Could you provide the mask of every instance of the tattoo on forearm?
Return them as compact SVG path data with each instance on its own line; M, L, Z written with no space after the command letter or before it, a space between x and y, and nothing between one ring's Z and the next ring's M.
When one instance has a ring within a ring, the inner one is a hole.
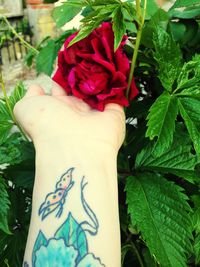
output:
M42 204L39 209L39 216L40 214L43 221L47 216L55 211L57 211L56 216L57 217L59 218L62 214L63 210L63 206L64 204L68 193L72 187L74 183L74 182L72 179L72 174L74 170L74 168L70 168L63 174L58 182L57 183L54 192L49 193L46 197L44 202Z
M47 238L44 233L40 230L36 239L32 253L32 267L100 267L105 266L98 257L97 257L90 251L87 238L87 233L94 236L98 234L99 225L98 220L94 212L87 202L84 196L84 190L87 184L84 175L80 183L81 191L80 199L85 213L89 219L79 222L75 219L72 211L69 212L65 221L56 231L52 237ZM73 175L74 168L70 168L61 177L57 184L54 192L47 195L45 200L39 208L39 214L43 221L51 212L57 211L56 217L60 217L63 212L63 206L65 202L67 194L74 184ZM24 267L29 267L28 263L24 261ZM63 190L61 195L58 190Z

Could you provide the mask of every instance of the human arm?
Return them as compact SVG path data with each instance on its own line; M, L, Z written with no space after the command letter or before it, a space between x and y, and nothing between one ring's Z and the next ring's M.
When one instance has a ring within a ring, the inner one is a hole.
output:
M63 250L68 249L70 255L78 253L84 255L82 259L76 257L76 262L74 266L85 266L85 261L93 260L92 266L99 266L116 267L120 266L120 242L118 208L117 185L116 159L118 150L123 140L125 131L124 114L122 108L114 104L108 104L104 112L93 111L83 102L71 96L66 96L62 90L56 87L52 91L52 96L46 96L41 88L35 86L30 89L25 98L18 103L15 108L16 117L33 141L36 149L36 176L33 195L33 205L31 222L25 256L25 261L31 266L49 266L44 262L40 265L39 261L44 253L50 258L51 249L54 248L52 252L55 257L58 244ZM65 233L70 229L76 228L74 239L69 239L66 245L66 238L58 234L59 230L65 224ZM50 198L50 206L47 205L48 195L52 197L58 192L62 193L60 202L55 202L60 205L53 205ZM41 230L43 234L43 247L37 247L37 251L33 257L34 246ZM63 184L62 176L68 171L73 167L72 175L68 184ZM84 244L81 249L75 243ZM72 250L71 246L76 247L75 252ZM67 248L63 247L63 239ZM51 208L48 213L47 207ZM60 187L58 181L62 182Z

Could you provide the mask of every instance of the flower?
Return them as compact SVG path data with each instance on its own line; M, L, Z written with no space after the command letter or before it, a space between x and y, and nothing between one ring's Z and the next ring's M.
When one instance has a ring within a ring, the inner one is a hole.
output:
M128 79L130 67L129 61L123 50L127 37L125 36L116 52L114 52L114 36L111 23L105 21L101 26L93 31L89 36L69 47L68 46L69 42L78 34L76 33L67 38L64 44L64 50L58 52L58 68L53 78L53 80L63 87L67 94L71 95L71 94L81 99L87 103L93 108L103 111L107 103L117 103L123 106L128 106L128 100L125 96L128 84ZM138 94L138 90L133 80L132 79L130 94L130 99L133 99Z
M101 267L105 266L100 263L99 259L95 258L93 254L88 254L83 257L79 262L77 266L76 261L78 257L78 251L71 245L72 246L67 246L62 238L61 239L51 238L45 247L45 245L42 245L36 252L36 258L35 262L34 267Z

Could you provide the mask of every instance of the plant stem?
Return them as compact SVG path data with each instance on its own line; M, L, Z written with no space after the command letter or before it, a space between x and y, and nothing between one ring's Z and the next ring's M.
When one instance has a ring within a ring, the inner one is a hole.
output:
M0 71L0 83L4 97L6 104L7 107L10 115L14 123L18 128L20 131L22 135L25 139L26 141L30 141L29 140L26 135L23 131L19 124L18 123L15 117L9 101L9 99L6 91L5 84L3 78L3 76L1 70Z
M131 240L130 243L132 247L133 252L134 252L137 257L138 260L141 267L146 267L144 265L141 257L136 246L135 245Z
M37 49L32 46L27 42L18 34L14 28L9 22L6 17L2 17L4 21L12 32L19 40L21 43L23 45L27 48L31 50L36 54L40 53L39 52Z
M141 13L140 0L136 0L136 9L138 18L140 23L139 23L136 40L135 47L132 59L131 67L128 82L128 86L126 95L128 99L129 97L130 89L133 76L136 64L137 57L139 49L142 33L143 27L145 20L146 11L147 3L148 0L144 0L144 8L142 16Z

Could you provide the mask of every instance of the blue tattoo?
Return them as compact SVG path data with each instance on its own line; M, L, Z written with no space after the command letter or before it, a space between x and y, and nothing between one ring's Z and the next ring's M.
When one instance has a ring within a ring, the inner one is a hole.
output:
M72 181L72 175L74 168L70 168L63 174L58 182L57 182L55 190L47 195L44 202L42 204L39 209L39 217L41 214L41 219L44 220L47 216L55 211L57 211L56 216L57 217L59 218L62 214L63 210L63 206L65 202L67 195L69 191L72 187L74 185L74 181Z
M35 242L32 254L32 267L47 267L51 266L66 267L106 267L99 258L89 251L87 237L87 233L94 236L98 234L99 225L98 220L94 212L88 204L84 196L84 190L87 184L85 181L85 177L83 177L80 185L81 187L81 200L83 207L88 219L81 222L79 222L73 217L72 212L69 212L68 216L64 223L60 226L51 238L47 238L42 231L39 231L37 238ZM59 190L58 185L62 180L63 175L60 180L56 186L56 190ZM43 206L47 199L50 194L47 196L45 202L42 204ZM24 263L24 267L29 267L29 266ZM49 214L43 214L44 218ZM56 209L55 207L50 213ZM71 168L66 172L68 173Z

